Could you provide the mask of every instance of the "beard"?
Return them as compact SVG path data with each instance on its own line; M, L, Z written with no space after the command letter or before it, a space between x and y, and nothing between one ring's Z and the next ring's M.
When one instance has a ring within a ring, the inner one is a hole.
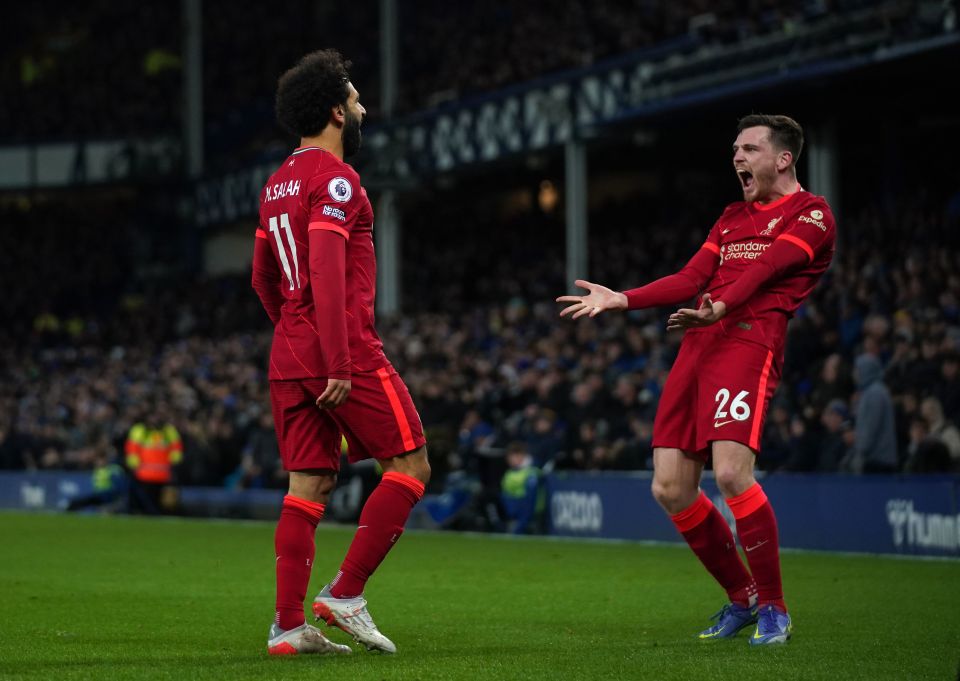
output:
M345 159L354 155L360 150L362 140L361 125L361 118L350 113L346 114L342 134L343 150Z

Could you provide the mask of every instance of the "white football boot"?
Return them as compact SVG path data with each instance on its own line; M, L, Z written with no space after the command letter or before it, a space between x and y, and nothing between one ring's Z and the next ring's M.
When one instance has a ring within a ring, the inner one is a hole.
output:
M286 631L282 630L275 624L271 625L267 646L269 655L324 654L348 654L352 652L351 647L332 642L323 635L318 628L305 623L299 627Z
M364 645L370 650L377 650L391 654L396 653L396 645L379 631L368 611L366 601L362 596L342 599L334 598L330 593L328 584L315 598L313 604L313 613L318 621L322 619L329 625L336 626L353 637L355 641Z

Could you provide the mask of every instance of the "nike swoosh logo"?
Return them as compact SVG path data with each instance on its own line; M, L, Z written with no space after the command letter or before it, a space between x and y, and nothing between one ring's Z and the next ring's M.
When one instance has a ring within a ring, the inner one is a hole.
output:
M764 540L750 547L744 547L746 552L750 552L754 550L767 543L768 543L769 540Z
M721 234L724 235L728 234L728 233L733 230L728 229L726 229L721 231Z
M721 427L730 423L734 423L735 419L730 419L730 420L719 422L715 422L713 427L717 428Z

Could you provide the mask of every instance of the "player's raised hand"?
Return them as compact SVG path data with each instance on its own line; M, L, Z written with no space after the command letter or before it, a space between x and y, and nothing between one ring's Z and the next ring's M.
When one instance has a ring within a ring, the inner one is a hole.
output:
M705 293L702 298L700 307L696 310L687 308L680 309L669 317L666 330L670 331L711 325L724 317L726 313L726 304L721 301L713 302L709 293Z
M627 308L627 297L622 293L614 291L601 285L578 279L574 282L576 286L587 290L589 294L582 296L560 296L555 301L561 303L571 303L559 313L561 317L571 315L573 320L585 315L593 317L605 310L621 310Z
M328 379L327 385L323 393L317 398L316 403L320 409L334 409L342 405L346 400L351 390L352 386L351 381L347 379Z

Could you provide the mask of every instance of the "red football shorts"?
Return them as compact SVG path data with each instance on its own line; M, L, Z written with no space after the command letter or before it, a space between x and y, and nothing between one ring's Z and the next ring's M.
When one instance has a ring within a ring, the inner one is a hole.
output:
M708 333L687 333L682 342L678 356L669 374L658 406L653 429L653 447L678 448L705 461L711 441L728 440L739 442L758 452L768 406L780 379L782 360L768 348L751 342Z
M326 379L270 380L271 401L281 459L286 470L327 469L340 470L341 434L347 439L349 461L353 462L368 458L383 459L416 450L425 444L421 421L405 384L391 364L375 371L351 375L351 391L345 403L333 410L322 410L315 405L326 386Z

